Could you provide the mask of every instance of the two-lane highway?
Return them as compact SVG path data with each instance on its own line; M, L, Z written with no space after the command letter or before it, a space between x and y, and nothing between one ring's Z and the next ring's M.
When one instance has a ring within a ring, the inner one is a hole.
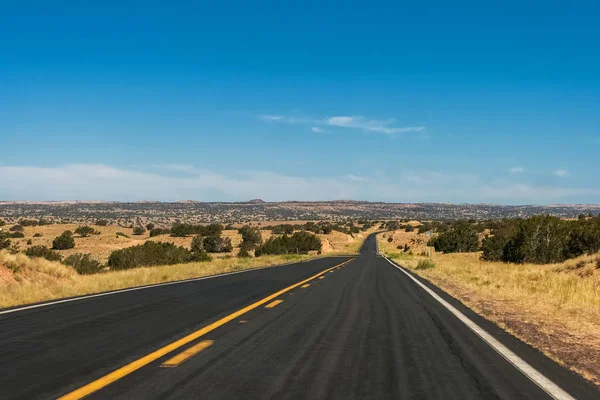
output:
M600 393L583 380L473 313L435 288L434 292L523 361L561 391L550 393L478 335L437 299L391 263L375 254L375 239L371 235L356 258L328 258L297 264L89 299L0 315L0 398L32 398L151 399L304 399L425 398L448 399L526 399L565 398L598 399Z

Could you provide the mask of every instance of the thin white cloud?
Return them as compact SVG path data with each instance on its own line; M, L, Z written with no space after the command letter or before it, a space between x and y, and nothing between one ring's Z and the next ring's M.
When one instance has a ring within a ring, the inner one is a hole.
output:
M325 131L318 127L314 126L310 129L314 132L319 133L324 133Z
M509 169L509 171L511 174L515 174L524 173L525 171L525 169L523 167L519 166L514 166Z
M407 132L420 132L425 130L425 127L421 126L401 127L393 127L392 125L396 122L395 119L390 119L385 121L375 120L369 120L361 116L335 116L327 119L327 124L332 126L361 129L370 132L376 132L388 134L391 134Z
M559 177L567 177L569 174L567 170L563 169L559 169L555 171L554 170L554 175L558 176Z
M274 115L261 115L260 114L259 119L265 122L272 122L283 121L285 117L284 116Z
M235 201L261 198L271 201L296 200L321 200L348 199L399 202L441 202L468 203L489 202L519 204L541 203L546 204L560 200L580 202L584 198L591 202L600 202L600 188L569 188L515 184L503 182L487 183L475 174L467 174L430 171L401 170L393 175L378 174L362 176L352 174L336 177L300 177L265 171L243 171L226 174L190 166L178 167L155 165L126 168L87 164L53 167L15 166L0 166L0 200L116 200L125 201L148 200L174 201L188 199L204 201Z
M423 126L411 126L401 127L395 126L396 119L380 120L376 120L368 119L362 116L334 116L321 119L276 115L260 115L259 119L265 122L272 123L299 124L308 125L313 125L312 130L318 132L319 126L328 126L338 128L344 128L361 130L367 132L373 132L391 135L399 133L418 132L423 132L427 129Z
M349 180L354 181L360 182L368 180L367 179L367 178L359 176L353 174L349 174L346 176Z

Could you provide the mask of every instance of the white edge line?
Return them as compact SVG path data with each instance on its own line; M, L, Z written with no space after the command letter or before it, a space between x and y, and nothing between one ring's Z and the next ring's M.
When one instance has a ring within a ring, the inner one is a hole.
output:
M390 264L398 269L405 274L453 314L491 347L522 373L554 399L559 400L576 400L573 397L533 367L479 326L429 288L414 277L405 270L384 256L384 257Z
M88 295L84 295L66 299L52 301L0 311L0 315L6 314L38 308L64 303L72 302L81 300L112 295L128 292L165 286L192 282L215 278L231 275L250 272L264 269L282 267L290 265L304 263L318 260L329 257L326 256L315 259L293 262L250 269L200 277L174 281L122 289Z

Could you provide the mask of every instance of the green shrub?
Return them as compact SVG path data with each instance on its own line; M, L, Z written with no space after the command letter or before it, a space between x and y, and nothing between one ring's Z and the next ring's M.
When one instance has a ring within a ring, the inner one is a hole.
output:
M22 225L18 224L13 226L9 229L9 231L14 232L22 232L24 231L24 227Z
M75 247L75 243L72 232L68 230L65 230L61 235L54 239L52 248L56 250L61 250L70 249Z
M23 232L14 232L10 234L10 237L13 238L24 238L25 236Z
M37 245L29 248L25 251L25 255L29 257L33 257L42 258L46 259L50 261L61 261L62 257L60 254L46 246Z
M211 224L206 226L177 223L172 226L171 230L171 236L176 237L183 237L194 234L195 235L199 234L203 236L217 236L221 235L223 229L222 225L218 224Z
M32 239L28 239L26 243L28 244L26 245L32 245L33 241L32 243Z
M194 253L198 253L204 251L203 240L203 236L201 235L197 235L192 239L191 246L191 252Z
M262 236L260 230L247 225L238 230L238 233L242 235L242 241L239 247L247 251L251 250L262 244Z
M96 231L95 229L89 226L79 226L74 232L82 237L87 237L90 235L95 233Z
M114 270L121 270L147 266L167 265L190 262L194 259L192 253L183 247L174 245L173 243L169 243L148 241L143 244L119 250L113 251L110 256L108 262L108 266Z
M70 255L64 260L64 264L68 265L74 268L78 274L83 275L95 274L101 272L103 267L101 263L96 260L92 258L90 254L83 254L79 253Z
M119 237L130 238L130 236L122 232L116 232L116 237Z
M431 269L436 267L435 263L431 260L429 259L425 259L427 260L421 260L417 263L416 270L422 270Z
M240 258L250 258L251 256L247 249L243 248L242 247L238 253L237 257Z
M271 228L272 233L275 234L292 234L294 231L294 226L290 224L281 224L279 225L273 225Z
M436 250L446 253L465 252L474 252L480 250L478 235L474 228L467 221L458 221L450 231L441 234L435 238L431 238L430 242Z
M32 236L34 237L38 238L36 237L42 237L43 235L42 234L38 232L39 233L36 233Z
M96 223L97 226L107 226L109 223L109 221L105 219L99 219L101 220L97 220Z
M413 225L409 224L407 224L404 229L405 229L405 232L413 232L415 229Z
M11 248L11 242L9 238L5 236L0 236L0 250L7 249Z
M155 228L155 225L153 223L149 223L146 225L146 229L149 231L150 231Z
M152 237L168 234L170 233L170 230L168 229L154 228L149 232L149 236Z
M0 219L0 227L4 226L6 224L4 220Z
M262 245L257 248L255 253L256 257L265 254L307 254L308 252L313 250L320 251L322 246L321 240L315 235L305 231L295 233L291 236L285 235L278 237L271 237Z
M203 238L203 246L206 251L210 253L232 252L233 248L230 238L222 238L216 235L212 235Z
M139 226L138 226L133 229L133 235L143 235L146 231L143 227Z

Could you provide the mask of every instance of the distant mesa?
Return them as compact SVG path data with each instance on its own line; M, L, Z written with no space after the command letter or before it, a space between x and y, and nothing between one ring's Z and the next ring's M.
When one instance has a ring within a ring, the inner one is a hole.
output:
M248 203L260 204L267 203L264 200L260 199L251 199L253 200L249 200Z

